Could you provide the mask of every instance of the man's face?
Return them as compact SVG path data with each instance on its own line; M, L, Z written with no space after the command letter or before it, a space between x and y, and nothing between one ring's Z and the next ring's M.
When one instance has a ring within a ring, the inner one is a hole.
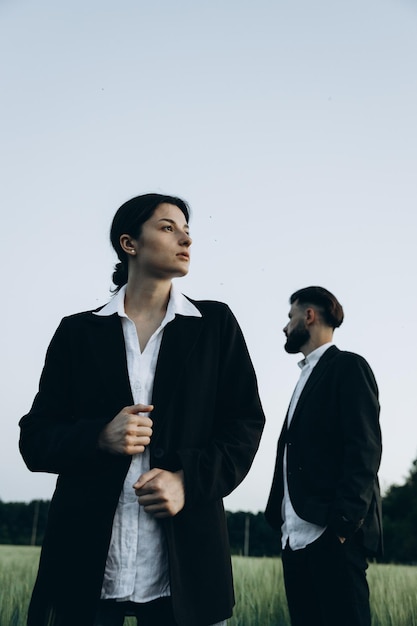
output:
M289 323L284 327L283 331L287 338L284 347L287 353L295 354L302 351L302 347L310 340L310 333L305 321L305 310L295 302L291 306L289 313Z

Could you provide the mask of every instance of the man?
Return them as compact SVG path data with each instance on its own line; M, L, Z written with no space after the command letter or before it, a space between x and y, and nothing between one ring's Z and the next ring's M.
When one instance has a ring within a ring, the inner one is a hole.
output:
M290 299L289 321L283 330L287 338L285 349L290 354L302 352L305 358L300 362L301 374L292 397L279 441L273 482L265 514L270 525L282 531L282 557L286 591L292 626L370 626L369 590L366 578L367 556L380 554L382 542L380 498L377 476L381 455L378 390L372 371L366 361L359 355L339 350L332 342L334 329L340 326L344 316L342 307L333 294L321 287L308 287L295 292Z

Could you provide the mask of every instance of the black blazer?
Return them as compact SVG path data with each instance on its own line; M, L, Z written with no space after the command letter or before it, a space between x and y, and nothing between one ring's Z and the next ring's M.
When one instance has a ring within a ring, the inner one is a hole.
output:
M227 306L217 302L193 302L202 314L202 318L178 316L165 327L156 370L153 397L153 436L150 446L152 466L174 471L183 468L185 478L186 506L177 516L162 521L166 532L169 555L172 600L176 619L181 626L211 624L230 617L234 601L227 531L222 499L236 487L248 472L259 444L264 422L255 375L240 328ZM29 469L60 474L51 505L38 576L29 612L29 626L91 626L99 598L115 509L131 459L98 451L97 441L100 430L125 406L133 404L128 376L122 327L118 316L101 317L87 312L64 318L49 347L39 389L31 410L21 421L20 449Z
M377 476L382 451L379 418L378 388L368 363L360 356L331 346L323 355L314 368L301 394L288 430L286 419L279 439L274 477L265 514L268 521L275 529L282 526L281 506L283 497L283 460L284 448L287 443L287 468L289 492L294 509L301 518L316 524L331 527L340 536L349 537L357 531L363 538L363 546L372 554L379 554L382 548L381 501Z

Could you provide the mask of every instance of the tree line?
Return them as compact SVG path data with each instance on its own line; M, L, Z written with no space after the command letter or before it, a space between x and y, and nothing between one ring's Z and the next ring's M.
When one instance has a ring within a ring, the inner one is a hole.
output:
M389 488L383 499L384 551L384 555L381 561L408 564L417 564L417 486L417 458L413 463L408 477L403 485L394 485ZM49 505L48 500L35 500L29 503L19 502L4 502L0 501L0 544L31 545L41 545L44 536ZM256 514L247 512L226 512L232 554L239 554L247 556L276 556L280 554L279 534L270 528L261 512Z

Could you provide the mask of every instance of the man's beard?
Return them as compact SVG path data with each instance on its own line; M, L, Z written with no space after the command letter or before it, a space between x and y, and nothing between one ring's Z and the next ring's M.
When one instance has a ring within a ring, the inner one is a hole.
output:
M301 348L308 342L310 338L310 334L309 330L305 327L303 321L298 326L293 329L287 337L287 340L284 346L287 353L291 354L295 354L301 351Z

